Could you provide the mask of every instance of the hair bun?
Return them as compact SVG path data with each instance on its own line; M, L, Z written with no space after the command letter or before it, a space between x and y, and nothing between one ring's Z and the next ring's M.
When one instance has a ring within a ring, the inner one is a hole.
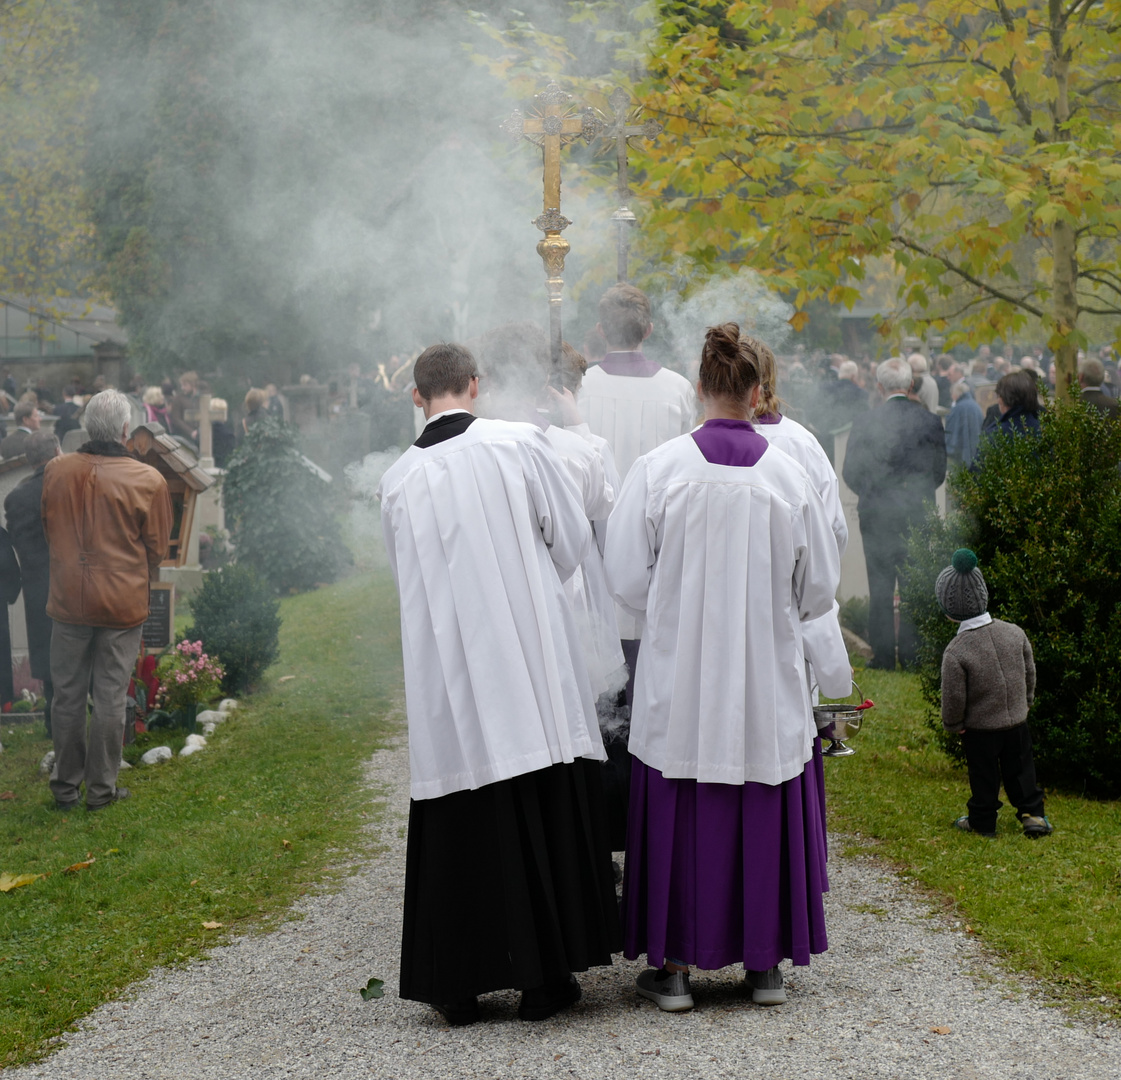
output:
M959 548L954 553L951 560L951 564L958 573L965 574L969 573L978 567L978 559L974 552L969 549L963 548Z
M738 358L740 339L740 327L734 321L707 328L705 337L706 349L712 359L717 359L726 363L735 363Z

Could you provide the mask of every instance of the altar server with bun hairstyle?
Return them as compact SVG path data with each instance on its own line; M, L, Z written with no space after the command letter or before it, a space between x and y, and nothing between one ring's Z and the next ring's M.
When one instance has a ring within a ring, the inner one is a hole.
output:
M750 997L763 1005L786 1001L779 964L785 957L803 965L827 947L822 896L827 887L818 744L804 669L803 625L830 612L839 579L838 547L823 502L806 470L756 432L749 420L759 400L759 359L733 322L708 330L702 352L698 390L705 424L641 457L630 471L609 524L605 563L609 585L618 601L647 620L636 680L629 751L634 755L623 901L626 957L646 955L651 967L638 978L637 992L668 1012L692 1008L689 965L712 969L743 963Z
M454 1026L480 1019L479 995L503 989L521 989L521 1019L543 1020L578 1000L581 989L571 973L610 963L620 937L611 863L603 821L600 764L605 758L585 663L563 585L590 552L591 530L579 490L544 434L531 424L474 418L479 380L473 355L461 345L432 345L416 360L414 400L428 421L420 437L385 474L378 490L388 559L399 590L412 794L407 845L400 997L432 1004Z

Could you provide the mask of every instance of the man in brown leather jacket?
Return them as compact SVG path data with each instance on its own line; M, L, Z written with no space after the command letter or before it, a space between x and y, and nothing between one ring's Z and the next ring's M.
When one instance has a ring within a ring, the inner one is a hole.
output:
M54 621L51 642L51 671L53 684L52 733L56 757L49 784L59 809L76 808L84 779L87 809L96 810L129 795L116 785L124 730L127 687L138 656L141 628L149 612L149 582L168 551L172 511L167 485L158 471L134 459L125 446L131 410L127 397L116 390L106 390L92 397L85 410L85 424L90 440L74 452L48 462L43 477L42 518L50 553L50 586L47 612ZM92 671L92 707L87 731L86 705Z

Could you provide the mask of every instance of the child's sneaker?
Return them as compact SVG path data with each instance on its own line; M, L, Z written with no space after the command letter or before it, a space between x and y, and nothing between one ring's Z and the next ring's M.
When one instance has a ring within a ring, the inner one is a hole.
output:
M996 832L980 832L974 829L970 823L968 815L963 815L952 822L953 826L961 831L969 833L976 833L986 838L992 839L996 838Z
M665 968L657 969L650 968L641 973L636 979L636 989L640 995L656 1003L661 1010L672 1012L692 1010L694 1003L691 994L688 972L669 972Z
M754 1003L762 1005L779 1005L787 1002L787 996L783 986L783 976L780 967L776 966L766 971L746 970L746 983L752 991L752 999Z
M1020 819L1024 835L1030 838L1037 838L1050 835L1053 831L1053 827L1046 816L1025 815Z

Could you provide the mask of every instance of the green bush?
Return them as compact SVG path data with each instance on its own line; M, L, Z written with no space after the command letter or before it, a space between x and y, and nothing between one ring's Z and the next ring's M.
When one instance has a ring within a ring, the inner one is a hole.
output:
M300 452L298 429L277 419L267 417L254 424L230 460L223 482L224 507L236 551L235 562L252 567L279 592L301 591L334 581L352 558L341 537L332 487L310 467Z
M839 604L839 620L842 626L866 641L868 636L869 601L868 597L850 597Z
M920 670L925 696L935 710L939 707L941 653L957 628L943 616L933 596L934 580L958 546L975 550L989 589L991 614L1022 626L1032 643L1037 669L1037 690L1031 720L1037 766L1044 783L1105 796L1121 795L1121 471L1121 425L1077 403L1045 412L1040 437L995 437L985 444L977 471L958 471L949 482L950 513L944 523L933 518L913 532L901 596L921 635ZM942 741L948 750L959 752L957 742Z
M247 565L232 565L205 574L201 588L191 596L191 607L194 624L185 631L186 640L201 640L206 651L220 660L225 670L222 686L225 692L235 694L253 687L278 654L280 625L279 604L273 589Z

